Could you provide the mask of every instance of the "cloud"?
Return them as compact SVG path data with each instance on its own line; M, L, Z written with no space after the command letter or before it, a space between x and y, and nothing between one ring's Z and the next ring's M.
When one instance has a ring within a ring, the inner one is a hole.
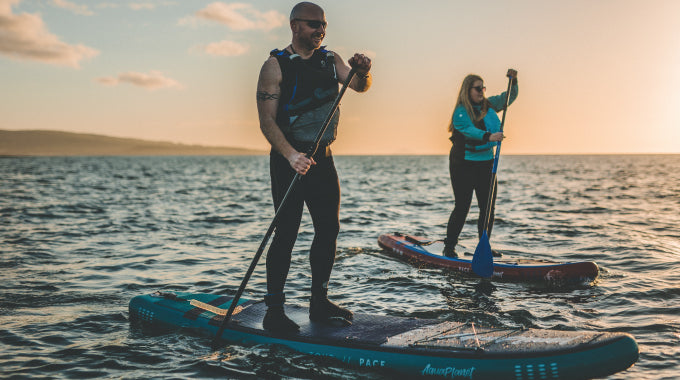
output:
M11 13L11 8L13 4L17 4L22 0L0 0L0 16Z
M157 7L155 6L157 5L150 3L130 3L128 6L133 10L151 10Z
M205 20L217 22L237 31L250 30L261 30L268 31L279 27L285 24L287 19L284 15L274 10L265 12L261 12L255 9L250 4L238 3L233 3L229 4L220 2L215 2L196 12L195 17Z
M100 3L96 6L99 8L107 8L114 9L119 8L126 7L135 11L148 10L153 10L159 7L164 6L169 6L176 5L176 2L172 1L164 1L162 2L153 3L151 2L132 2L125 4L109 2L110 3Z
M65 0L52 0L51 3L57 7L66 9L71 11L77 14L89 16L95 14L91 11L90 11L86 5L78 5Z
M114 3L100 3L96 6L99 8L104 8L115 9L120 7L120 4Z
M48 31L40 15L26 13L18 14L12 13L12 5L18 4L21 0L0 0L0 53L15 59L36 61L50 64L63 65L78 68L81 60L93 57L99 54L98 50L82 45L71 45L61 41L58 37Z
M184 87L180 83L173 79L165 77L160 71L150 71L148 74L136 72L127 72L119 74L117 77L105 77L97 78L96 81L102 85L111 86L116 86L122 83L126 83L138 87L144 88L150 90L154 90L164 88L180 88Z
M249 45L242 44L232 41L226 40L222 41L208 44L203 50L208 54L218 56L237 56L245 54L249 49Z

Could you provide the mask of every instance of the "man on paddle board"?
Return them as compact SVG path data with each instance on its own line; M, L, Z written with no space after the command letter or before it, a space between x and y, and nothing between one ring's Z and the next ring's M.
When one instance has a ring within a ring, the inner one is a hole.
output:
M334 100L338 95L338 83L344 82L350 74L350 68L337 53L327 50L321 44L325 36L327 23L323 9L315 4L302 1L291 10L290 21L293 42L282 50L273 50L261 69L257 87L257 104L261 130L271 145L270 168L274 206L278 209L296 173L302 176L298 187L288 195L267 254L267 294L264 299L268 308L263 320L263 327L271 331L294 332L299 330L299 326L285 315L284 308L285 299L284 288L291 261L291 254L296 239L305 203L313 222L315 233L309 255L312 275L310 307L310 319L316 321L349 323L353 316L352 312L331 302L327 297L329 280L334 262L339 223L340 188L336 170L329 145L335 140L340 110L335 112L315 154L309 158L305 153L312 147L325 119L332 111ZM371 59L361 54L356 54L348 60L356 74L348 86L358 92L366 92L371 84Z

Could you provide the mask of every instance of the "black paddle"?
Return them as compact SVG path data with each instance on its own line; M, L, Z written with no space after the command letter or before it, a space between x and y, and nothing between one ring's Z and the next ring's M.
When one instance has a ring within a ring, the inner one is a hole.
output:
M296 173L287 190L264 237L262 242L251 263L231 303L226 315L222 321L214 340L213 345L217 344L233 314L239 300L274 230L279 218L281 212L289 196L292 192L296 185L303 176L298 173ZM332 119L347 88L355 73L354 67L352 68L335 100L329 113L316 137L313 145L305 155L309 158L314 156L317 150L321 140Z
M496 188L496 173L500 155L501 145L501 141L498 141L492 170L492 174L489 189L489 193L487 201L487 211L485 216L482 235L474 253L472 261L472 268L475 273L482 277L490 278L493 274L493 254L491 250L488 234L488 224L490 219L490 215L492 207L492 201ZM509 81L506 93L505 106L503 112L500 128L500 132L503 132L506 113L509 105L509 100L513 77L508 72Z

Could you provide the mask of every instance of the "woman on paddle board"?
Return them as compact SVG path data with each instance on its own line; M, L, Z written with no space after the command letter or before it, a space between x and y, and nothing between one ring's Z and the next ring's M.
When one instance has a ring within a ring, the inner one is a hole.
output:
M494 158L494 146L506 136L500 131L501 122L497 113L505 108L506 93L486 98L484 80L479 75L470 74L463 80L448 131L453 133L450 139L453 144L450 152L449 167L455 202L454 207L448 222L443 254L448 257L458 257L455 249L472 201L473 191L476 196L479 208L478 232L481 237L487 212L489 192L495 190L496 182L491 186L492 170ZM509 68L507 76L513 78L509 101L511 105L518 95L517 71ZM490 236L494 218L495 191L491 203L487 232ZM496 255L500 255L496 251L492 251Z

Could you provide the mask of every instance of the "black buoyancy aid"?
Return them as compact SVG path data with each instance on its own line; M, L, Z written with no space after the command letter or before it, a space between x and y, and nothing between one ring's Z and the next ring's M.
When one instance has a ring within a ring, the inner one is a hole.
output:
M289 140L301 142L313 142L325 120L339 91L337 74L333 54L323 46L317 49L309 59L303 60L298 54L292 54L286 50L272 50L270 55L277 59L282 72L281 92L276 119L278 125ZM339 118L339 109L338 109L323 136L321 144L328 145L335 140Z

